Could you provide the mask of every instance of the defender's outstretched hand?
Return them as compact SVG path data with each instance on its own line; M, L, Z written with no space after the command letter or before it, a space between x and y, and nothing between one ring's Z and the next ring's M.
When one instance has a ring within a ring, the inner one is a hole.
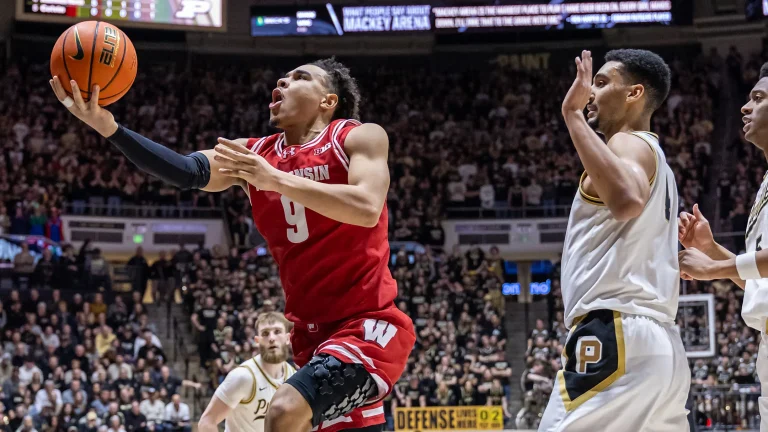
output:
M85 102L81 96L81 92L75 80L70 81L73 93L73 96L69 96L63 87L58 77L54 76L49 82L58 100L76 117L93 128L103 136L108 137L114 134L118 128L113 116L110 112L100 107L98 103L100 90L98 85L94 85L89 102Z
M593 68L593 63L590 51L584 49L580 58L576 57L575 61L576 65L577 75L563 102L562 108L563 112L583 112L591 97L592 93L591 88L593 76L592 72Z
M270 191L275 191L278 186L278 178L281 172L267 162L263 157L258 155L239 143L223 138L218 138L218 143L215 147L216 154L214 158L220 165L218 172L225 176L239 178L261 190Z

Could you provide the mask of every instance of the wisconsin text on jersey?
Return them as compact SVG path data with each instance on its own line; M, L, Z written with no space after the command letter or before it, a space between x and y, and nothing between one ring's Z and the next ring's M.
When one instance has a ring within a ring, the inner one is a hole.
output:
M324 165L314 166L296 169L288 172L294 175L301 177L306 178L313 181L321 181L330 180L329 168L327 164Z
M325 165L308 167L296 169L290 172L297 176L306 178L310 180L317 181L329 180L330 178L328 165L326 163Z

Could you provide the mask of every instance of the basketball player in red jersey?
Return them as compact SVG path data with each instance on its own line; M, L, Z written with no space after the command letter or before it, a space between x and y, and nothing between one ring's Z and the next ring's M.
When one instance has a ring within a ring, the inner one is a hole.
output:
M72 98L63 89L56 76L51 81L55 94L71 113L101 133L141 169L177 187L221 191L235 185L243 187L250 197L255 224L266 240L277 263L286 297L286 317L295 324L291 337L297 365L302 367L273 396L264 427L269 432L349 431L364 432L382 431L384 421L382 399L389 393L403 371L416 338L410 318L395 308L396 284L389 271L388 221L385 200L389 182L387 133L378 125L357 122L360 99L358 88L348 69L331 58L296 68L278 81L269 107L271 124L284 132L263 138L223 140L213 149L182 156L116 123L111 114L98 106L98 86L94 86L92 100L84 102L74 81Z

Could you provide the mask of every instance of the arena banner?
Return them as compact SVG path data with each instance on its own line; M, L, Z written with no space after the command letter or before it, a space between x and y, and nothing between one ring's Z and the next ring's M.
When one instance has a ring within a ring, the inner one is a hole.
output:
M395 430L399 432L445 431L472 431L503 430L505 425L501 406L463 406L459 407L427 407L395 408Z

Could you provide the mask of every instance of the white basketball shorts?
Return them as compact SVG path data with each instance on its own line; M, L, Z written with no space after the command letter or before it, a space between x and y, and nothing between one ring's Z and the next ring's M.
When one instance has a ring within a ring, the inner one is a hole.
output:
M598 310L581 317L571 330L563 352L563 369L558 372L555 385L538 430L544 432L689 432L686 404L690 388L690 372L684 347L677 329L671 324L663 324L651 318L605 310Z

